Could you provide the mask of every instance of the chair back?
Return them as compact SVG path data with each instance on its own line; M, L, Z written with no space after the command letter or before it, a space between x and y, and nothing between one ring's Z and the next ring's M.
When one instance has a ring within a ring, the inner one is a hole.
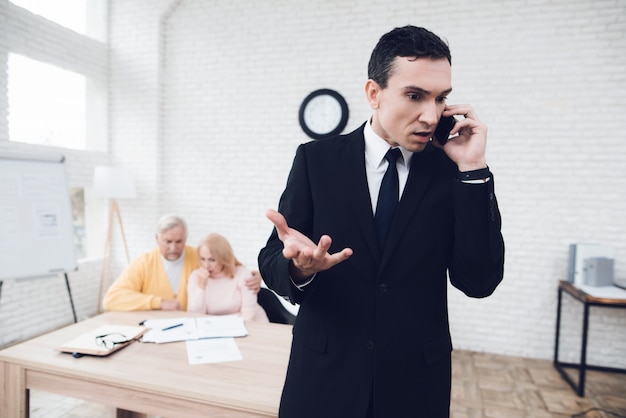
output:
M288 310L286 308L278 298L280 297L271 290L262 286L257 296L258 302L264 309L270 322L274 323L289 324L293 325L295 322L296 316Z

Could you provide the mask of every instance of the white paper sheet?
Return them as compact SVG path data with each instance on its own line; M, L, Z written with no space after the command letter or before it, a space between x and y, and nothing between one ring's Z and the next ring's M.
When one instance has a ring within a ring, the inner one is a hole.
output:
M163 343L211 338L234 337L242 337L247 335L247 330L244 323L243 318L237 315L224 315L222 316L184 317L178 318L145 321L144 325L150 329L143 337L143 342ZM169 329L165 329L174 326L176 327Z
M212 339L206 339L186 341L188 360L190 365L212 363L235 361L242 360L243 358L235 342L234 338L214 338Z

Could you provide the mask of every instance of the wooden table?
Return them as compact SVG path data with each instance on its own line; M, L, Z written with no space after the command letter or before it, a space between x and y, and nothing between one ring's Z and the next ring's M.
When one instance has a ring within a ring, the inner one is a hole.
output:
M191 316L186 312L145 311L141 312L109 312L66 327L0 351L0 418L29 417L29 388L111 405L118 408L118 415L133 416L134 412L171 417L276 417L287 365L291 340L291 325L245 322L249 335L235 340L244 360L211 364L189 365L185 342L161 344L135 342L107 357L86 356L79 359L53 349L64 343L103 324L134 325L145 319L158 319L170 317Z
M626 299L608 298L596 297L588 294L570 282L564 281L560 281L558 286L557 315L555 337L555 347L553 364L564 379L579 396L584 397L586 369L603 371L625 373L626 369L588 365L586 361L590 306L598 307L626 309ZM565 292L583 304L582 335L580 361L579 363L564 363L559 360L559 348L562 295ZM576 384L570 376L563 369L567 367L578 368L578 383Z

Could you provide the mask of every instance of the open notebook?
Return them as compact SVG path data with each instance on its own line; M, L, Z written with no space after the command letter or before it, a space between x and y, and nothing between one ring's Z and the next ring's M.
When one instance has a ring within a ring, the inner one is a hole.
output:
M83 334L65 343L57 348L57 350L78 355L107 356L137 340L147 331L147 327L139 326L111 325L103 325L91 331Z

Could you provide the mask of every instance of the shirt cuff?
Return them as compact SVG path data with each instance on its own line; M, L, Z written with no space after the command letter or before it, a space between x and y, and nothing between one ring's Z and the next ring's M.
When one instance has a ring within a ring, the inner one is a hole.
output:
M311 283L314 279L316 275L316 273L304 283L300 284L297 284L290 275L290 278L292 283L295 287L301 291L304 291L304 288Z

